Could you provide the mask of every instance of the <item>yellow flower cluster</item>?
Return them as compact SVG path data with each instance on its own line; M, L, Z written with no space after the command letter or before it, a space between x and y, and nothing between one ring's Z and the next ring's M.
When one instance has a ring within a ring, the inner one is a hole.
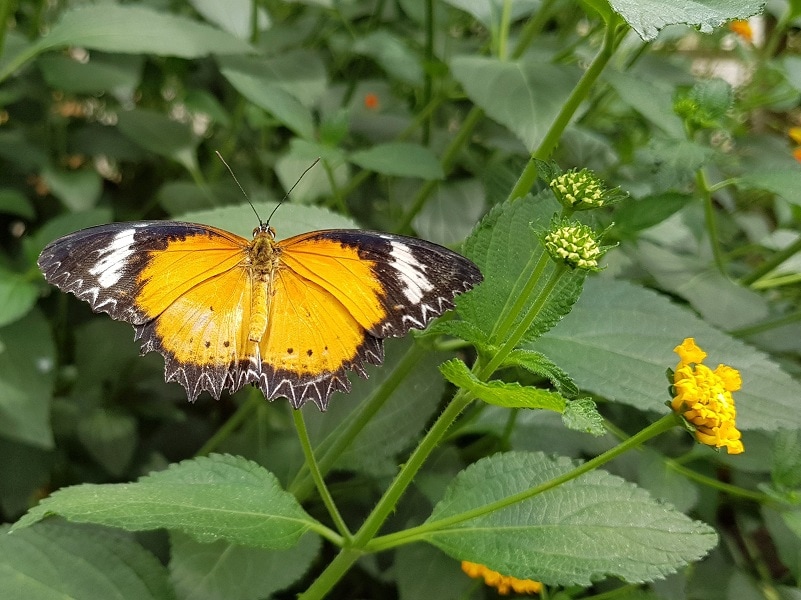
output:
M551 180L550 186L562 204L576 210L586 209L599 207L604 205L606 191L601 181L587 168L578 171L574 169L561 174Z
M729 454L738 454L744 451L740 432L735 426L736 412L732 392L739 390L742 384L739 372L731 367L721 364L714 371L702 364L707 355L703 350L696 345L693 338L686 338L683 343L674 349L680 359L674 373L674 398L672 402L672 409L682 415L695 429L696 439L700 442L716 448L726 447Z
M536 594L542 591L542 585L540 582L527 579L523 580L508 576L503 575L480 564L467 561L462 561L462 570L469 576L473 578L483 578L486 585L495 587L500 595L507 595L512 591L519 594Z

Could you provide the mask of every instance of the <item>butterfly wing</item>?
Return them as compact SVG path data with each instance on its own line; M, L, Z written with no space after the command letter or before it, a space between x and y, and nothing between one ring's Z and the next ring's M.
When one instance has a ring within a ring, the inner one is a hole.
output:
M380 364L383 359L382 338L402 336L412 328L424 328L431 320L453 306L453 297L479 283L482 277L476 266L467 259L443 247L418 239L360 230L325 230L301 235L279 242L281 262L274 277L267 332L260 344L261 364L258 382L266 397L286 396L296 408L310 399L324 410L331 394L337 390L350 391L346 370L354 370L364 376L364 363Z
M38 263L47 281L89 303L95 312L105 312L115 319L133 323L138 341L142 339L142 353L155 350L165 356L165 379L182 383L192 401L205 389L217 397L226 386L234 390L257 375L248 372L248 356L257 350L256 345L247 340L247 325L250 315L251 279L244 265L248 240L222 230L193 223L147 221L104 225L81 230L52 242L41 253Z

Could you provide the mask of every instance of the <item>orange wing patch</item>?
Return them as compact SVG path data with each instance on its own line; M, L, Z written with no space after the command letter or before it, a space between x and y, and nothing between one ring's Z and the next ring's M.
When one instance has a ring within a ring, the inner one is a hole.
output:
M52 242L43 251L38 262L48 281L90 303L93 309L133 324L143 352L157 351L165 357L165 379L182 383L192 401L205 389L218 398L224 389L233 393L249 382L257 385L268 399L285 396L295 408L310 400L324 410L333 391L349 391L348 369L366 377L364 364L383 362L382 338L403 335L411 328L420 328L453 305L453 296L481 282L481 273L470 261L440 246L412 238L355 230L318 231L275 242L273 230L265 225L256 230L252 241L209 226L175 222L139 222L114 224L81 230Z

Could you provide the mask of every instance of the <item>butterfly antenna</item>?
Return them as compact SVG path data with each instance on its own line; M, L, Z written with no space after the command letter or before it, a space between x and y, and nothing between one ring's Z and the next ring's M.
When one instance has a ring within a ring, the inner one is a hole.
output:
M266 223L269 224L271 219L274 214L284 201L286 201L291 193L300 182L305 175L320 161L320 157L318 157L306 168L296 181L286 193L282 199L276 206L269 215Z
M215 153L225 166L229 172L232 177L254 212L259 222L260 226L264 225L264 224L254 206L250 200L247 194L238 180L232 169L228 164L223 157L220 152L215 150Z

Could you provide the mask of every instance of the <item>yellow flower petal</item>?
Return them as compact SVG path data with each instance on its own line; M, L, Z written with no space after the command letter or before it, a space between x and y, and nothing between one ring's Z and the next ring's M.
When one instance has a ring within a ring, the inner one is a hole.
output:
M461 566L462 570L469 576L473 578L483 578L486 585L496 588L501 595L506 595L513 591L519 594L536 594L542 591L542 584L537 581L525 579L518 579L514 577L503 575L480 564L467 561L462 561Z

